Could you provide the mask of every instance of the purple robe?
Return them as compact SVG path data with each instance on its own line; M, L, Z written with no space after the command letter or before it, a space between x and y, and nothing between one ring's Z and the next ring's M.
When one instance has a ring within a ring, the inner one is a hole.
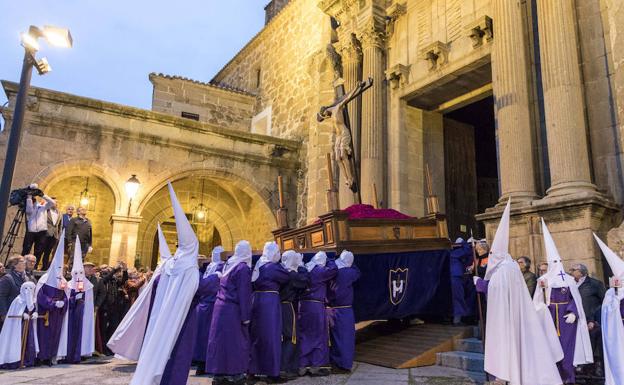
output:
M177 339L164 370L160 385L184 385L187 383L189 371L191 367L198 326L197 321L197 307L200 303L200 299L205 296L210 287L209 283L206 279L202 279L200 274L198 288L189 308L188 312Z
M451 283L451 288L453 303L453 316L470 316L475 314L475 304L476 300L475 287L473 281L472 276L465 274L466 268L472 265L472 247L465 241L462 246L452 251L450 257Z
M64 291L48 285L44 284L39 291L37 297L37 306L39 317L37 320L37 333L39 348L38 359L43 360L50 360L57 356L64 316L67 309L68 300ZM64 306L60 309L55 306L55 302L60 300L64 301ZM43 317L48 313L48 326Z
M354 313L352 308L353 300L353 284L360 278L360 271L356 266L338 269L335 279L330 282L327 296L329 305L328 312L331 342L330 349L330 362L337 367L342 369L351 370L353 365L353 361L355 350L355 322Z
M251 269L244 263L240 263L220 279L220 286L214 307L206 356L206 372L219 376L232 376L247 373L249 365L250 346L249 329L248 323L251 317Z
M253 284L254 291L253 295L250 332L251 340L251 357L249 373L256 375L265 375L278 378L280 372L282 319L279 290L281 286L289 281L289 272L279 263L267 263L259 268L259 276Z
M281 371L291 375L295 375L299 368L299 352L297 340L297 302L299 295L309 286L309 273L305 267L299 267L297 272L289 272L289 281L280 288L282 323L281 365Z
M85 292L76 292L73 288L70 293L68 313L68 331L67 352L67 356L65 360L68 363L80 363L81 359L81 349L82 335L83 319L85 304ZM76 299L77 293L82 293L82 299Z
M576 341L576 336L578 321L571 324L566 323L564 316L570 313L574 314L578 320L579 315L577 308L569 288L566 287L562 288L551 288L549 311L550 310L564 354L564 359L556 364L558 368L562 379L565 384L575 384L574 354Z
M310 273L310 285L300 300L297 327L298 340L300 344L300 354L299 365L301 368L310 367L319 367L329 365L329 333L325 307L327 283L335 277L337 273L337 268L334 261L328 260L325 266L315 266Z
M212 274L205 278L201 277L199 291L203 291L205 295L202 295L196 308L197 318L197 332L194 352L193 357L193 361L198 361L205 362L209 335L214 305L219 287L220 283L220 278L216 274ZM217 271L221 272L224 266L222 265L218 267ZM200 274L204 275L201 271Z
M36 353L35 345L34 340L34 331L33 322L37 321L30 320L28 323L28 333L27 338L26 349L24 355L24 367L31 367L35 365ZM20 368L21 360L16 362L8 363L0 365L0 369L7 370L11 370ZM22 320L22 333L23 333L26 322ZM23 313L30 315L27 309Z

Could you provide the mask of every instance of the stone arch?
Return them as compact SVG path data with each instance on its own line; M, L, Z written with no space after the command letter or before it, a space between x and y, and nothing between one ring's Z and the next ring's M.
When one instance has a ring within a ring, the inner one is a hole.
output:
M109 187L113 194L115 211L120 213L124 199L119 184L121 178L115 170L107 166L103 166L93 161L69 161L67 160L48 165L32 178L32 183L38 183L41 189L45 190L64 179L77 176L94 176L100 179Z
M152 177L149 186L144 190L136 207L137 214L143 218L139 227L137 251L144 266L148 263L154 251L153 237L158 222L169 220L173 214L166 185L168 181L172 183L180 201L187 214L192 211L192 207L200 201L208 207L207 218L208 222L215 227L221 237L222 244L227 249L232 249L237 241L244 238L250 240L255 248L260 248L263 242L273 237L270 231L277 227L276 219L270 207L272 196L267 188L255 186L251 178L246 180L239 176L225 171L210 169L190 169L160 174L156 177ZM198 188L198 184L202 179L209 185L202 195Z

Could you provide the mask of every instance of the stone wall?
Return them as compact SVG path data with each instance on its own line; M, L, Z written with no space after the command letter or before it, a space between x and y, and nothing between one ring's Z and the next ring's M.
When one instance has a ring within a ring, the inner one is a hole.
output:
M249 131L256 100L254 96L240 90L228 89L179 77L151 73L149 78L153 85L152 107L153 111L165 113L177 117L183 117L182 112L196 114L198 121L208 123L222 127L236 129L244 131Z
M306 136L317 111L311 99L318 85L312 83L310 68L314 55L329 42L328 35L322 32L329 27L329 18L316 6L315 1L303 0L293 0L257 35L213 78L212 82L235 87L258 95L259 101L256 112L260 112L268 106L272 106L272 135L287 138L302 139ZM260 74L258 84L258 70Z
M223 193L215 199L212 209L222 214L222 218L232 227L244 229L247 222L237 220L237 216L228 214L227 207L234 207L240 213L252 212L262 218L256 221L249 219L254 231L254 247L258 247L270 237L270 231L276 227L273 210L277 207L277 175L283 175L285 179L285 191L288 196L296 196L299 143L288 140L258 135L154 112L32 87L29 97L30 102L26 117L13 186L20 187L36 181L43 188L65 195L73 195L76 189L83 189L86 176L92 181L99 180L109 189L112 198L98 203L97 211L102 210L102 224L107 220L112 228L109 245L111 261L123 258L132 264L137 253L144 257L152 248L141 242L139 228L146 222L155 230L157 214L170 207L169 199L158 200L159 194L168 181L205 178L220 182ZM1 110L9 128L17 84L4 81L3 85L10 102L9 107ZM137 196L130 203L124 189L125 182L132 174L136 174L141 183ZM106 254L105 236L98 225L97 253ZM10 128L0 134L0 156L4 157ZM79 183L70 187L64 181L76 179ZM295 213L295 202L287 202L290 211ZM241 239L247 233L238 232L235 239ZM201 193L196 182L194 188L197 197ZM15 211L10 211L7 227ZM187 208L191 210L193 206L190 201ZM156 209L149 205L154 202Z

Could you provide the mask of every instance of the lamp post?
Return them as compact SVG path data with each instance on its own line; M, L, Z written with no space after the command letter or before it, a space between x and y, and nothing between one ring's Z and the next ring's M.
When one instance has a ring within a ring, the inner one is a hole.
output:
M21 44L25 50L18 93L17 93L10 134L8 139L6 155L0 188L0 239L3 239L4 233L4 228L12 182L18 150L21 139L21 134L26 105L26 101L31 79L32 71L34 66L40 75L44 74L52 70L46 58L37 60L35 55L39 48L38 39L43 37L50 45L71 48L73 40L68 29L49 26L45 26L41 29L30 25L28 33L21 34Z
M132 200L136 195L140 186L140 182L136 176L135 174L132 174L130 178L125 182L125 187L126 193L129 199L128 210L127 216L129 217L131 208Z

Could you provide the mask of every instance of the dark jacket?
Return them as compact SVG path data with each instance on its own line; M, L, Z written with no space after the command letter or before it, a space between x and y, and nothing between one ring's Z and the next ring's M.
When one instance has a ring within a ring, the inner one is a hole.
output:
M595 314L597 310L601 308L605 293L606 290L604 284L598 280L587 276L582 284L578 288L582 299L584 312L588 321L595 321Z
M5 317L13 300L20 294L20 290L21 286L25 281L23 275L18 273L11 269L7 274L0 279L0 319Z
M127 294L124 290L124 286L128 278L128 273L124 269L121 281L117 281L114 276L118 269L116 269L111 272L100 277L95 289L94 297L94 306L98 308L105 309L109 311L119 310L123 312L129 301L125 298Z
M88 218L75 217L71 219L66 231L66 241L69 245L75 243L76 237L77 235L80 241L83 254L92 244L92 230L91 223Z
M528 271L523 273L523 277L527 286L530 296L533 297L536 287L537 283L537 279L535 274L530 271Z

